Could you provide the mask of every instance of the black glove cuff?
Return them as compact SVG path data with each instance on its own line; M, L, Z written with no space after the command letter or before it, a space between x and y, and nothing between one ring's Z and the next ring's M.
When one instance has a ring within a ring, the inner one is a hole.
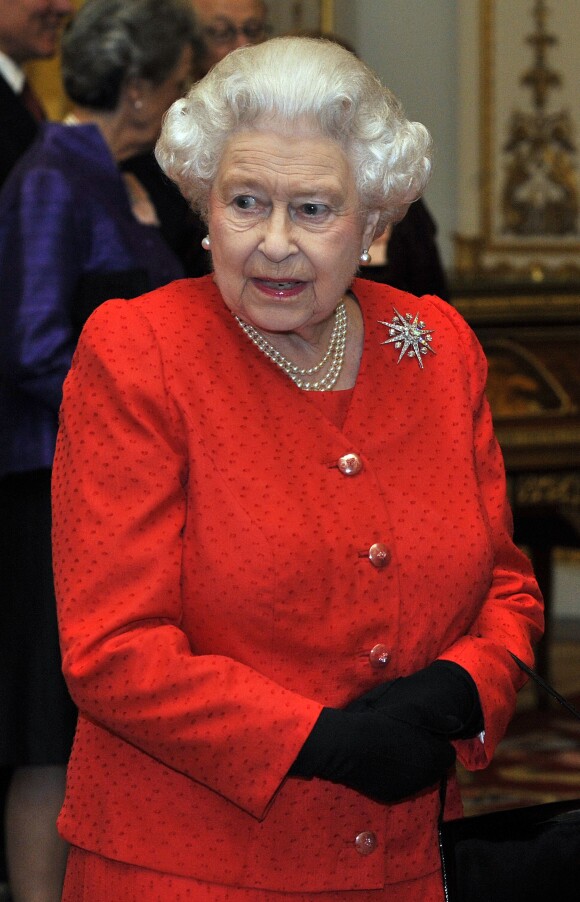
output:
M438 660L429 666L431 670L439 671L446 680L447 685L446 690L456 711L460 712L458 726L455 732L457 738L472 738L484 729L483 714L477 687L471 675L462 667L455 662L444 660Z
M342 732L344 719L344 714L341 710L325 707L320 714L296 759L288 772L289 776L296 776L310 779L318 773L335 750L338 738Z

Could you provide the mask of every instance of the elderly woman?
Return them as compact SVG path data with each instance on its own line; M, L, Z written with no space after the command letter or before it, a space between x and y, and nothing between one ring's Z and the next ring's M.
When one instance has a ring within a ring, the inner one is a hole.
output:
M440 780L449 772L447 817L462 812L453 767L455 756L469 769L485 767L507 726L521 680L509 650L530 662L542 621L541 599L528 562L512 543L502 464L484 395L485 359L468 326L450 306L434 297L421 298L353 277L377 230L401 216L428 180L430 139L424 127L406 120L397 101L351 53L330 42L284 37L228 55L169 112L158 148L160 164L207 219L215 276L177 282L133 301L103 304L86 325L66 386L53 484L56 577L65 674L81 713L59 829L72 844L63 899L72 900L315 900L429 902L443 899L437 844Z
M110 297L136 295L181 276L181 265L160 236L154 209L137 182L122 178L117 164L129 154L155 145L164 111L189 85L194 27L189 7L175 0L87 0L63 41L64 84L75 107L67 124L47 124L4 186L0 201L0 420L1 602L0 624L0 765L14 770L7 802L7 846L9 873L15 902L60 900L66 850L53 826L63 798L65 772L77 715L62 679L51 566L50 525L50 476L63 383L84 320L98 303Z

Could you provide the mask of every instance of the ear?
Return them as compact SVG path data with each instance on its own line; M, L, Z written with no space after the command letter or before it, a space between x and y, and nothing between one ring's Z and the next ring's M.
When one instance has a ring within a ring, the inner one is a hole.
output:
M146 81L141 78L130 78L125 83L123 87L122 92L130 108L136 110L140 110L143 106L146 93Z
M378 221L380 216L380 210L373 210L368 213L365 218L362 239L363 248L368 249L372 244L374 239Z

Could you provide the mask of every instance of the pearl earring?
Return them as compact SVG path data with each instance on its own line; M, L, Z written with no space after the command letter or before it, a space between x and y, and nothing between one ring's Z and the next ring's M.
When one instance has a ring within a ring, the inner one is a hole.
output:
M135 110L139 110L143 108L143 101L140 99L138 99L134 101L134 108Z
M201 247L202 246L204 250L209 251L211 247L211 240L208 234L202 239L201 243Z
M368 264L371 260L371 256L369 252L368 251L365 247L360 255L360 262L364 264Z

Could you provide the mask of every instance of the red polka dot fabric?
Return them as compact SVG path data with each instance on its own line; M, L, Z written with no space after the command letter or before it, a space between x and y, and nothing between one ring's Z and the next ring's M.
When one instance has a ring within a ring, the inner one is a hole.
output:
M420 902L444 902L441 874L437 871L423 878L389 885L388 889L335 891L319 893L280 893L269 890L246 889L199 881L194 878L164 874L114 861L73 847L70 851L65 885L62 902L77 902L84 900L126 902L285 902L386 902Z
M481 693L486 738L457 743L459 759L470 769L485 766L510 719L521 678L506 649L531 662L531 646L542 630L541 599L528 562L511 542L503 469L485 396L485 356L465 322L448 304L361 281L354 282L366 326L360 374L339 424L248 341L208 278L178 282L136 300L107 302L89 318L65 386L54 474L54 560L65 677L81 712L59 828L72 844L118 862L224 887L275 893L388 892L437 871L437 789L392 806L381 806L340 785L285 777L323 705L342 706L378 682L418 670L439 656L455 661L471 673ZM395 310L416 317L431 331L433 350L419 362L387 343ZM457 788L450 787L448 815L461 812ZM356 837L373 834L369 845Z

